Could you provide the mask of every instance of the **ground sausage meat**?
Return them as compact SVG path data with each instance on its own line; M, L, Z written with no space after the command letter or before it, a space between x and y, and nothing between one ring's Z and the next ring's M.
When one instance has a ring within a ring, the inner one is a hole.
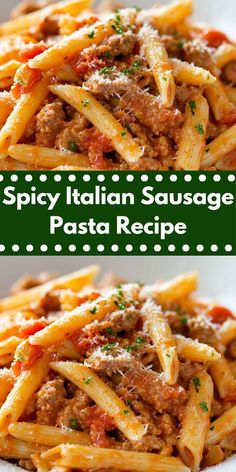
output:
M63 129L65 116L62 106L61 102L57 101L52 103L46 104L40 111L36 117L36 144L40 146L47 147L53 147L56 141L58 133Z
M47 382L43 385L37 394L36 414L38 423L48 425L55 425L57 417L59 412L62 408L64 404L66 395L66 391L64 385L64 381L61 379L55 379Z

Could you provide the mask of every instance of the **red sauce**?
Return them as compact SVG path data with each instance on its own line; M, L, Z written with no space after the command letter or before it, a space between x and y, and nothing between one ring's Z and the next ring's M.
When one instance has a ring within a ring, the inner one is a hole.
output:
M228 309L224 307L220 306L215 306L207 312L207 315L211 317L213 322L216 323L220 324L224 323L227 319L235 319L231 311Z
M47 320L39 320L30 321L19 329L19 335L26 338L40 331L50 324Z
M95 325L91 325L90 329L85 331L81 330L77 333L71 337L71 340L77 352L78 352L82 355L85 355L91 348L105 345L108 341L108 338L100 334L97 326Z
M203 35L203 39L207 42L209 47L216 48L217 48L222 44L225 42L228 43L230 43L230 41L228 37L226 35L219 31L215 30L211 30L209 31Z
M82 77L87 74L91 73L102 68L106 66L106 62L104 59L98 58L95 51L89 51L89 52L81 54L80 55L73 58L70 62L71 67L78 76Z
M22 354L22 359L17 360L13 362L12 367L13 372L16 376L20 375L21 372L29 370L33 365L35 361L42 357L43 353L41 346L35 346L27 345L27 359L24 359L23 355Z
M111 447L112 441L106 434L107 431L111 431L116 428L116 426L111 416L110 416L99 407L97 406L93 406L87 409L87 414L85 420L86 427L90 428L90 433L92 445L96 447Z
M42 44L38 43L40 44L29 45L31 46L26 47L26 49L20 51L19 54L19 60L26 61L30 60L47 50L48 48L46 45Z
M83 148L88 152L91 167L95 169L107 169L110 167L108 161L104 157L104 153L113 151L114 149L112 145L110 140L105 136L101 134L99 130L95 128L90 128L85 131L84 134Z
M42 72L38 69L31 69L27 66L27 71L22 81L14 84L11 89L13 95L17 100L23 94L25 94L29 92L37 82L41 80L42 76Z

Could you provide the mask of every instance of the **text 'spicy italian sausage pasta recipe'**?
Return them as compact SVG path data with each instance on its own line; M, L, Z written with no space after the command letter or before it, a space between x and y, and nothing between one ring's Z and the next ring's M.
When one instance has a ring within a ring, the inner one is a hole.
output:
M65 472L75 469L82 471L193 472L220 463L232 455L236 448L236 319L230 310L213 302L193 295L198 283L197 273L182 274L168 281L158 281L151 285L135 282L129 283L111 276L98 283L93 282L98 270L97 266L92 266L56 279L49 279L45 274L39 279L26 278L14 288L12 295L0 301L1 320L0 337L0 457L18 463L21 467L42 472L58 470Z
M25 8L16 9L12 19L0 25L0 170L66 169L83 170L93 169L108 170L236 170L236 45L225 33L214 30L210 27L194 23L189 18L193 11L192 0L178 0L164 6L155 5L150 9L136 7L109 9L108 4L92 9L91 0L66 0L59 2L34 6L27 4Z

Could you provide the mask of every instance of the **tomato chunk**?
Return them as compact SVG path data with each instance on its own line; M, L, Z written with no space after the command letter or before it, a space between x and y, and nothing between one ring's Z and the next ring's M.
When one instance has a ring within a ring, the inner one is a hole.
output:
M219 31L215 30L211 30L209 31L203 35L203 39L207 42L209 47L216 48L218 48L221 44L225 42L230 43L230 41L228 37L223 33Z
M13 95L17 100L23 94L25 94L29 92L37 82L41 80L42 76L42 72L38 69L31 69L27 66L26 69L24 76L22 79L18 79L18 81L14 83L11 89Z
M21 358L15 360L12 365L12 369L15 375L19 376L21 372L29 370L33 365L35 361L42 357L43 353L43 349L39 346L35 346L27 345L28 350L27 354L27 358L24 358L23 353L22 356L18 356Z
M31 321L26 324L20 328L19 333L22 337L28 337L40 331L50 324L49 323L47 320L42 320L38 319L40 320L34 320L33 322Z
M234 317L231 311L228 309L222 306L214 306L214 307L210 309L207 313L212 319L213 322L216 323L220 324L224 323L227 319L234 319Z
M34 58L35 57L42 53L47 49L48 49L47 46L42 43L41 45L40 43L38 44L29 45L26 49L20 51L19 54L19 59L23 61L27 61Z

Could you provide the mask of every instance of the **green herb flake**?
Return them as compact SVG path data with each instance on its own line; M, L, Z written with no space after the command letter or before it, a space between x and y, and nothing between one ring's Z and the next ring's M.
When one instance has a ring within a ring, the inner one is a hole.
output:
M166 82L167 80L167 78L163 76L162 79L162 80Z
M14 360L19 361L23 361L24 359L25 358L21 355L18 355L20 356L16 356L18 357Z
M195 115L196 105L196 101L191 99L190 98L189 104L191 111L191 112L193 116Z
M70 428L74 430L77 430L79 426L78 422L76 418L70 418L69 420Z
M188 318L185 316L183 316L180 321L182 325L186 325L188 321Z
M120 131L122 132L120 133L122 137L124 137L128 134L124 131Z
M112 59L112 56L109 50L105 51L104 50L103 56L109 59Z
M114 70L115 68L115 66L107 67L106 65L105 67L99 70L99 74L101 75L104 74L108 74Z
M168 353L166 353L166 357L170 358L170 354Z
M198 394L199 390L199 389L201 385L199 377L194 377L192 380L193 383L196 391Z
M207 402L206 401L202 401L199 405L202 410L202 411L207 412L209 411L208 408Z
M84 384L87 385L89 385L92 379L91 375L90 377L89 377L84 380Z
M139 337L135 340L135 344L139 345L145 342L145 339L143 337Z
M132 401L128 399L126 402L126 403L128 406L132 406Z
M114 302L117 307L121 310L125 310L126 306L127 305L123 302L122 302L115 300Z
M88 36L90 39L94 38L95 36L95 31L93 31L89 33Z
M109 343L105 344L103 347L102 345L101 351L104 351L102 352L110 350L118 345L116 344L118 343Z
M124 348L127 352L134 351L136 349L134 345L129 345Z
M142 66L142 62L139 60L137 60L133 62L132 67L136 69Z
M126 416L129 412L129 410L123 410L123 412Z
M204 130L202 125L201 123L197 123L195 126L195 128L200 135L203 135L204 134Z
M110 335L116 335L116 333L111 327L107 327L109 328L106 328L106 332Z
M96 306L90 310L91 315L92 314L96 314L97 311L97 307Z
M86 108L87 108L90 102L90 101L91 100L87 99L83 101L82 100L83 107Z
M23 80L19 78L15 81L15 84L22 85L23 85Z
M179 40L177 43L177 45L178 49L182 49L184 45L184 40Z
M210 431L214 430L215 427L214 426L210 426L209 430L210 428Z
M70 151L75 153L78 152L78 146L76 142L77 141L71 140L68 141L68 146Z

